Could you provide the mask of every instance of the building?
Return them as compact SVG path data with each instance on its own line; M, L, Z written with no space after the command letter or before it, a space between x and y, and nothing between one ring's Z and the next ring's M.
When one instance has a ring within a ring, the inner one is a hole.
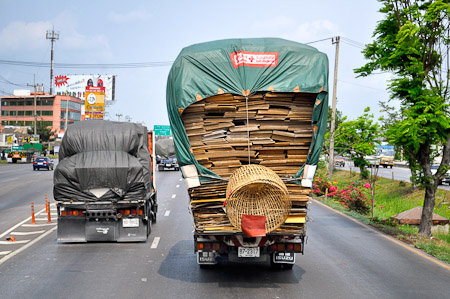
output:
M68 111L67 123L70 124L81 120L81 100L77 97L62 95L51 95L41 92L36 92L36 118L38 123L42 121L44 126L51 127L58 134L64 132L66 117L66 108ZM33 92L28 95L21 95L5 96L1 97L1 112L0 119L1 123L0 130L7 126L23 126L34 127L34 106L35 97ZM68 100L68 110L66 105Z

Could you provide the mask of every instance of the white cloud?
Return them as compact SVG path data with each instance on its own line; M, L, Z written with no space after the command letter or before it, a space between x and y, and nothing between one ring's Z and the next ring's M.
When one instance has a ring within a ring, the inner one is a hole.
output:
M147 21L151 19L151 14L144 11L139 10L135 10L126 13L122 13L110 12L108 15L108 19L112 22L118 24L122 24L134 22L138 22Z
M0 40L2 45L1 50L3 52L12 51L26 48L27 49L35 49L43 47L48 44L45 37L47 30L51 28L51 24L48 22L44 22L39 22L30 23L20 22L12 22L10 23L0 31Z

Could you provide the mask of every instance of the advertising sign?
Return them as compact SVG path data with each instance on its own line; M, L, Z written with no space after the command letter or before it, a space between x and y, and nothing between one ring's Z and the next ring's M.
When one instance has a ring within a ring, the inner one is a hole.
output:
M171 127L167 125L154 125L154 129L155 135L164 136L170 136L171 134Z
M67 93L72 96L79 97L77 98L84 99L86 96L86 87L103 87L104 91L104 100L107 104L111 104L115 99L115 75L60 75L55 77L55 90L56 94L60 95L64 95Z
M104 87L93 87L87 86L85 90L85 116L84 114L85 119L104 119L105 92Z

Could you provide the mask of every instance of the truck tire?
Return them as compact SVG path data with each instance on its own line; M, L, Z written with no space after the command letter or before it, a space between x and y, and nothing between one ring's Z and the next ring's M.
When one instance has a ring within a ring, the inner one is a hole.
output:
M147 237L151 234L152 228L152 220L149 219L147 222Z
M393 167L393 165L390 165L391 170Z

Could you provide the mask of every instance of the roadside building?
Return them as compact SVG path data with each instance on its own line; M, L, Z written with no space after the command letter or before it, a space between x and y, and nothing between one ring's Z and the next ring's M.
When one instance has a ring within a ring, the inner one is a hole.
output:
M62 95L51 95L41 92L36 92L36 111L38 123L42 121L44 126L51 127L58 135L64 132L66 117L66 108L68 112L67 123L70 124L81 120L81 100L77 97ZM22 95L2 96L1 100L0 131L6 126L23 126L34 127L34 103L35 97L33 91L28 95Z

